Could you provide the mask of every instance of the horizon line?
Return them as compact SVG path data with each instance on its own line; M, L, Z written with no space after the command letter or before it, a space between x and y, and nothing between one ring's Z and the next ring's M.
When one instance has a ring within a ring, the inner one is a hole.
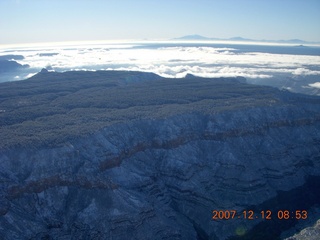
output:
M0 49L21 48L33 48L56 47L63 47L85 45L104 45L108 44L112 45L121 44L121 45L128 44L138 44L155 43L159 42L164 43L208 43L217 44L221 43L223 44L258 45L269 45L292 46L302 45L315 46L320 46L320 42L310 42L298 39L282 40L264 40L248 39L240 37L236 37L225 39L221 38L212 38L206 37L196 34L187 35L180 37L168 39L169 38L146 39L148 38L140 39L118 39L96 40L77 40L55 41L45 41L13 43L0 43ZM205 38L203 39L183 39L184 37L188 37L191 36L197 36ZM294 43L286 42L284 41L297 40L305 42L303 43ZM236 40L236 38L240 38L244 40Z

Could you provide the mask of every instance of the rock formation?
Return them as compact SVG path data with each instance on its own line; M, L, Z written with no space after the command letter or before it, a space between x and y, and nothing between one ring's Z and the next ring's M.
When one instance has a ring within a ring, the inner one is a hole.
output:
M284 239L287 240L318 240L320 237L320 220L318 220L314 226L303 229L302 231L297 234L295 234L294 236Z
M277 214L279 210L304 210L311 214L313 207L319 204L320 154L320 98L295 94L267 87L244 84L243 79L231 78L207 79L190 76L184 79L165 79L153 74L134 72L42 72L25 81L0 84L0 132L2 137L0 141L0 235L5 239L275 239L298 222L307 220L297 219L279 220ZM213 210L238 211L233 219L213 219ZM261 211L271 210L271 220L263 219ZM254 211L253 219L245 219L244 212Z

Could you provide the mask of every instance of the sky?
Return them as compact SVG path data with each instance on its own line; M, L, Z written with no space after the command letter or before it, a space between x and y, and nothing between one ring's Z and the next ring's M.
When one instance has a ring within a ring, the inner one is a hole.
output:
M307 41L320 42L320 0L271 0L265 1L253 0L146 0L0 0L0 44L32 43L45 42L77 41L114 40L126 39L131 40L161 40L174 38L192 34L199 34L207 37L220 38L242 37L259 40L265 39L274 40L301 39Z

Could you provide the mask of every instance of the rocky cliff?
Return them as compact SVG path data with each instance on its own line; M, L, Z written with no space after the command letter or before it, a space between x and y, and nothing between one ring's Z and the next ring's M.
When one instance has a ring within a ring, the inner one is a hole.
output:
M133 72L80 72L52 73L43 71L29 80L0 85L1 154L0 152L0 234L5 239L276 239L299 222L315 218L319 212L314 211L320 202L319 186L320 172L320 98L294 94L266 87L245 84L242 79L233 78L207 79L189 76L184 79L163 79L153 74ZM278 210L305 210L309 214L307 219L277 219ZM233 210L238 211L233 219L213 219L213 210ZM271 210L271 219L263 219L261 211ZM253 220L243 214L250 211L254 211Z
M318 220L314 226L303 229L302 231L289 238L285 239L288 240L318 240L320 237L320 220Z

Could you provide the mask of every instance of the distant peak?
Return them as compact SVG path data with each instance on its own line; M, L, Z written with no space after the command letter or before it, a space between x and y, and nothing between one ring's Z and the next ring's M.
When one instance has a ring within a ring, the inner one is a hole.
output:
M260 40L248 38L244 38L239 36L228 38L216 38L206 37L201 35L195 34L191 34L193 35L188 35L177 38L171 39L172 40L181 40L198 41L204 40L227 41L234 41L241 42L239 41L256 42L261 42L276 43L280 43L299 44L305 44L307 43L320 44L320 42L310 42L298 39L280 40L265 40L267 39Z
M209 40L210 38L202 36L197 34L192 34L194 35L188 35L181 37L173 39L175 40Z
M187 73L185 77L185 78L190 79L191 78L195 78L196 76L192 74L188 73Z
M229 40L236 41L246 41L251 40L252 42L252 39L249 39L241 37L237 36L239 37L235 37L229 38Z

